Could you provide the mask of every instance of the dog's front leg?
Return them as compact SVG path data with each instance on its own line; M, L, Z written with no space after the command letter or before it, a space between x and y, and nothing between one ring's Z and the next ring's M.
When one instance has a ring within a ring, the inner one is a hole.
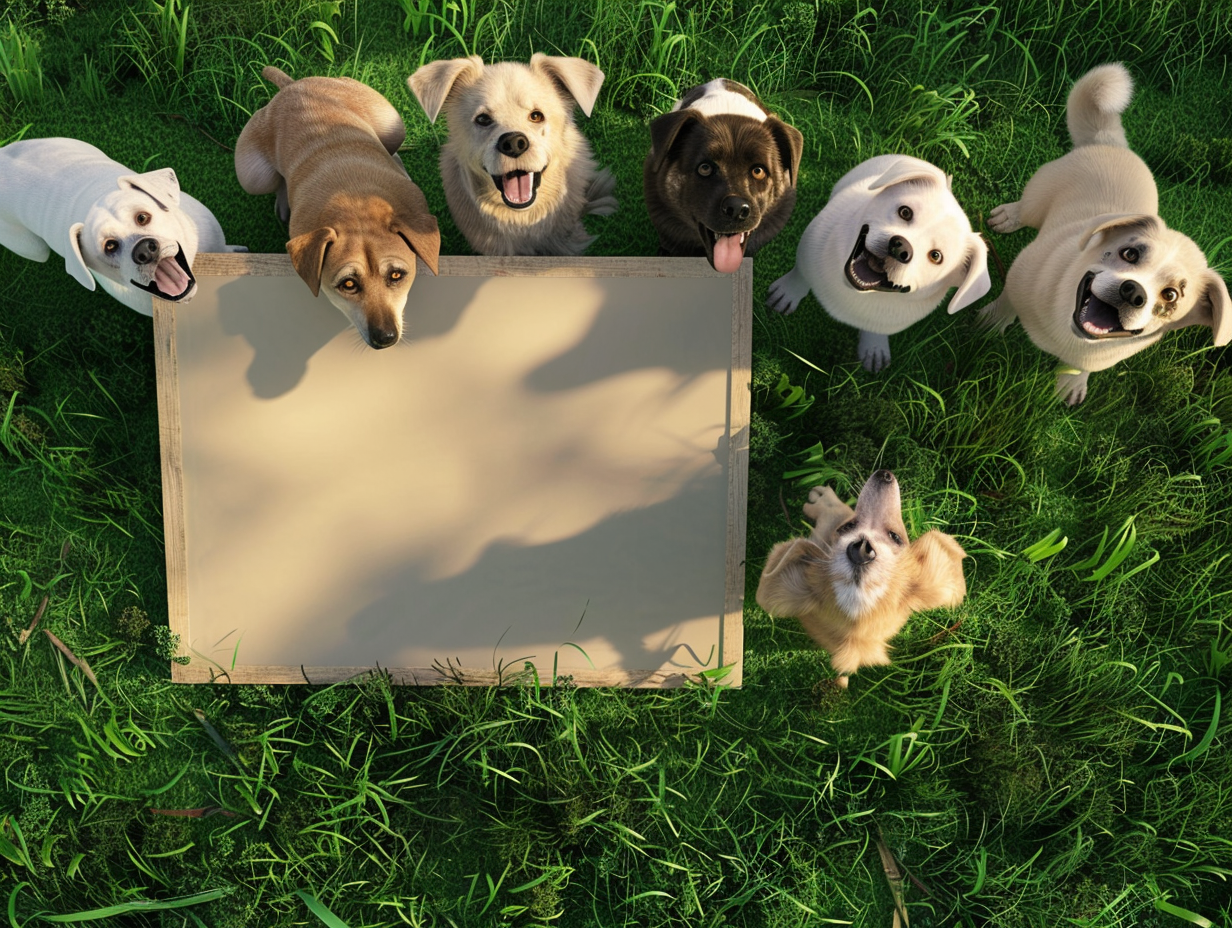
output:
M1013 233L1024 225L1021 214L1021 200L996 206L990 214L988 223L989 227L1001 234Z
M871 373L877 373L889 366L891 356L888 335L859 330L858 352L864 368Z
M988 304L979 311L977 318L979 326L987 328L996 328L1001 335L1017 319L1017 313L1013 308L1003 292L999 297Z
M776 280L770 285L767 295L766 305L772 310L783 315L788 315L795 311L799 304L810 291L810 284L799 271L797 267L793 267L792 271Z
M1087 385L1090 372L1078 370L1071 368L1061 368L1057 373L1056 388L1055 392L1057 396L1065 401L1068 406L1074 406L1083 402L1087 394Z

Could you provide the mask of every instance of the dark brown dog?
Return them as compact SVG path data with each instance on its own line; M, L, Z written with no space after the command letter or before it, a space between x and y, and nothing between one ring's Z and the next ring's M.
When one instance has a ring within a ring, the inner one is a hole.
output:
M717 79L688 91L672 110L651 122L652 147L644 164L644 195L649 212L660 238L660 253L675 256L705 256L719 272L734 273L745 255L752 255L784 227L794 208L798 170L803 146L802 133L773 116L747 87L728 79Z

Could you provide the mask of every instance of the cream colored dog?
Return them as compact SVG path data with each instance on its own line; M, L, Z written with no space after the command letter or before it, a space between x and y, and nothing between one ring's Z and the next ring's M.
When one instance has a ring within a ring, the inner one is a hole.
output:
M799 243L795 268L769 286L767 306L783 314L793 313L810 288L829 315L859 329L858 354L866 370L877 372L890 364L889 335L901 331L934 311L951 287L958 287L947 307L951 314L981 298L991 288L985 241L976 233L950 190L951 178L931 163L903 155L882 155L864 161L837 181L827 204L807 227Z
M589 144L573 122L575 104L589 117L603 81L603 72L583 59L533 54L529 65L508 62L485 66L478 56L426 63L407 79L409 87L432 123L444 107L450 136L440 152L440 171L451 216L474 250L483 255L578 255L593 241L581 222L583 214L610 215L617 209L612 173L597 168Z
M1005 234L1028 225L1040 233L1017 257L1009 271L1003 293L981 313L981 320L1004 331L1017 316L1034 344L1074 369L1057 373L1057 394L1071 405L1084 401L1090 372L1105 369L1157 342L1166 332L1193 325L1210 326L1215 344L1226 345L1232 337L1228 287L1190 238L1167 227L1157 214L1158 198L1153 176L1143 161L1128 148L1120 117L1132 98L1132 78L1121 64L1108 64L1093 69L1076 82L1067 100L1067 124L1075 147L1068 154L1041 167L1028 182L1020 201L1000 205L990 214L990 227Z
M829 652L840 686L848 686L848 676L864 666L890 664L887 646L913 612L960 604L967 593L961 562L966 554L952 537L933 529L910 543L902 520L900 487L889 470L877 470L860 491L854 512L828 487L813 487L803 511L816 524L811 536L778 543L769 554L756 595L757 603L771 615L797 617L814 640Z
M272 65L261 73L279 88L270 103L255 112L242 131L235 149L236 174L242 187L251 194L277 193L276 208L281 219L289 223L287 251L297 272L316 297L323 288L328 300L345 314L368 345L378 349L393 345L402 337L404 308L416 273L416 256L436 275L440 244L438 225L421 190L411 180L396 153L406 134L399 113L378 92L350 78L310 77L295 81Z
M69 137L18 141L0 149L0 244L24 257L43 263L53 250L64 258L67 273L92 292L98 285L118 301L145 315L153 315L153 296L171 302L186 302L196 294L197 285L190 268L198 252L247 251L241 246L226 246L223 230L211 212L197 200L181 191L175 172L170 167L137 175L90 144Z

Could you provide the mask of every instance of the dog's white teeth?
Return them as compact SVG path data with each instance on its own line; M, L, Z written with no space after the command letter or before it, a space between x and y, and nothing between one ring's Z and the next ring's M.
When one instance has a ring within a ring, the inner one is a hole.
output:
M747 232L742 232L740 235L740 244L743 245L745 244L747 237Z

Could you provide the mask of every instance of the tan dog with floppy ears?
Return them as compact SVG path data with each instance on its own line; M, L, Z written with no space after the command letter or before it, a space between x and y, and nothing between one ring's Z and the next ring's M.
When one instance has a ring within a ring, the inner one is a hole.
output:
M409 87L432 123L444 108L450 134L440 153L440 171L450 212L457 226L475 251L485 255L579 255L593 240L582 224L583 214L609 215L617 210L612 173L596 166L589 143L573 122L575 104L589 117L605 76L598 67L580 58L547 56L536 52L529 63L507 62L485 65L479 56L438 61L423 65L407 79Z
M888 643L914 612L959 604L965 597L966 585L961 563L966 553L952 537L934 529L910 542L902 519L900 488L892 472L878 469L868 480L860 492L854 512L828 487L813 487L803 511L816 524L810 536L779 543L769 553L756 595L756 602L771 615L797 617L814 640L829 652L840 686L848 686L848 676L864 666L889 664Z
M289 223L287 251L297 272L316 297L323 288L329 301L347 315L367 345L385 349L402 338L404 307L416 272L416 256L436 275L440 248L439 229L422 192L411 180L396 153L405 138L405 128L397 111L378 92L350 78L310 77L295 81L272 65L261 73L280 88L270 103L253 114L240 135L235 152L236 173L243 189L254 194L277 192L276 208L281 219Z

